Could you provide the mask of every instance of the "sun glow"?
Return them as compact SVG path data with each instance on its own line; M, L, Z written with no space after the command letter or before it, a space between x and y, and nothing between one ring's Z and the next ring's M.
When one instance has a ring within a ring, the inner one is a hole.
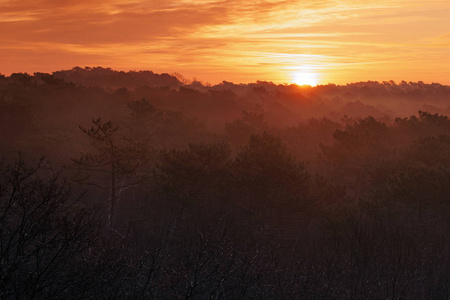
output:
M318 83L318 74L316 73L305 71L301 71L294 73L294 83L298 85L305 85L316 86Z

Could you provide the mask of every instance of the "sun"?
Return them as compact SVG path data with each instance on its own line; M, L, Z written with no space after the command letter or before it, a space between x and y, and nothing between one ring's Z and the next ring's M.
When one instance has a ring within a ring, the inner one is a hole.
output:
M299 72L294 73L294 83L298 85L305 85L316 86L318 83L318 74L316 73L303 71L299 71Z

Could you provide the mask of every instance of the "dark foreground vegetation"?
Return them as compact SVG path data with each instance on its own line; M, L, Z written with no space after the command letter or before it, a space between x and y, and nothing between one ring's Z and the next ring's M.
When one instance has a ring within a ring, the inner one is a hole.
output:
M450 299L450 120L446 115L449 110L450 88L439 84L371 82L342 86L296 87L262 82L246 85L222 84L210 87L197 82L182 82L180 77L142 72L123 73L101 68L76 69L49 74L16 74L0 78L0 151L4 158L0 164L0 298L6 299L360 299Z

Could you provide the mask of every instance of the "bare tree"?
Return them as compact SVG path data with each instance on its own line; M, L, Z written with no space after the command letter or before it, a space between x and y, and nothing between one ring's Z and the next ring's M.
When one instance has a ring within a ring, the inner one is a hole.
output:
M80 279L80 274L74 275L82 266L82 256L92 244L92 237L98 237L95 216L91 210L85 209L80 201L82 197L72 195L69 187L60 175L48 176L47 170L43 165L44 161L40 160L37 164L27 165L21 155L11 166L0 163L0 299L67 298L77 287L77 279Z

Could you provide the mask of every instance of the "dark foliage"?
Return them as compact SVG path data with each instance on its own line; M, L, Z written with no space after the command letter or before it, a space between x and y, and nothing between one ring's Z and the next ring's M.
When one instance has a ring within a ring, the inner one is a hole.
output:
M411 299L448 299L450 295L450 238L450 123L448 116L449 86L422 83L364 82L340 86L299 87L261 82L239 85L227 82L214 86L183 80L178 76L148 72L119 72L98 67L56 72L52 74L13 74L0 80L0 150L4 158L0 166L0 298L5 299ZM103 116L92 121L91 127L79 126L89 122L91 116ZM27 154L27 161L16 152L20 149Z

